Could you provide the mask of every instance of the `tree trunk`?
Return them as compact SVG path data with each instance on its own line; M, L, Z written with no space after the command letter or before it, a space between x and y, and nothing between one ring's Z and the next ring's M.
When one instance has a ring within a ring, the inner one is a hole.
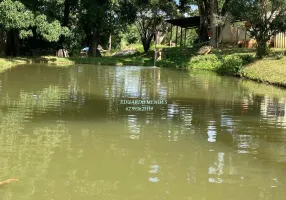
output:
M91 42L89 48L88 55L94 57L101 57L100 51L96 48L98 48L98 37L97 30L96 27L93 31L91 39Z
M16 29L12 29L8 31L7 32L7 40L6 47L5 51L6 49L5 55L8 56L20 56L20 50L19 35L19 31Z
M209 5L205 5L203 1L201 0L198 1L198 6L200 18L200 26L198 31L199 37L200 42L204 42L209 41L208 34L208 11L207 6Z
M167 33L167 31L157 31L156 36L157 34L156 42L157 44L161 44L165 37L166 37Z
M148 37L150 38L146 38L146 37L141 39L143 45L144 51L146 54L150 48L152 39L154 36L153 34L152 36Z
M256 54L257 58L261 59L262 58L268 55L269 54L269 50L267 44L267 40L260 39L262 40L257 40L257 45Z
M13 31L14 35L13 34L14 42L15 51L14 55L16 56L20 56L20 41L19 34L19 30L16 29Z
M11 30L8 30L7 33L7 39L5 49L5 56L11 56L11 49L13 44L11 40L12 37L10 36L12 35Z
M66 26L67 27L69 23L70 8L71 4L70 0L65 0L64 5L64 15L63 17L62 26ZM61 35L57 46L58 46L57 50L64 49L65 49L64 46L65 37L62 35Z
M218 15L218 4L217 0L210 0L210 19L211 31L212 35L211 36L210 45L216 48L217 48L217 41L218 37L217 32L217 24L215 22L215 16Z
M0 31L0 56L4 56L5 55L5 51L6 45L5 47L6 43L6 32L4 31Z
M65 0L64 7L65 5L64 10L63 22L62 25L64 26L68 26L69 22L70 8L71 4L70 6L70 0Z

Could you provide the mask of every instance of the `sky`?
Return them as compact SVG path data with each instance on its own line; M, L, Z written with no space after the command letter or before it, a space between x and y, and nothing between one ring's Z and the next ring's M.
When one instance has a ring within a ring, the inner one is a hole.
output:
M197 6L195 5L191 5L192 10L198 9L197 8ZM179 0L175 0L177 4L179 4Z

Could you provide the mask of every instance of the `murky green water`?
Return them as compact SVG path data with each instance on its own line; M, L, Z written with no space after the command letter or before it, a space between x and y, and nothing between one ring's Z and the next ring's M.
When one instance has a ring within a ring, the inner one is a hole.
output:
M1 200L92 200L96 199L103 200L234 200L278 200L286 198L286 122L285 113L286 91L272 87L232 78L220 77L208 72L191 72L157 68L88 66L80 65L68 68L60 68L29 65L11 69L0 75L0 180L18 177L19 181L0 187ZM148 105L152 111L126 111L126 107L139 105L120 105L120 100L130 99L167 100L167 104Z

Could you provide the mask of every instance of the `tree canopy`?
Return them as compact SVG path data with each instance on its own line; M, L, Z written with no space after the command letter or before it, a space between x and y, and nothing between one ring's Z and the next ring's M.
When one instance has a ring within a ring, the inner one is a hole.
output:
M257 48L257 57L261 58L268 54L267 47L267 41L269 41L271 37L275 35L280 32L286 32L286 0L254 0L256 1L250 0L232 0L229 9L232 14L233 15L242 20L246 21L250 23L251 27L248 31L250 32L251 36L257 40L258 47Z
M282 0L169 0L61 0L3 0L0 4L0 15L1 33L4 33L6 43L5 54L9 56L17 56L26 50L41 47L55 49L65 48L72 52L79 52L83 46L89 46L89 54L92 56L99 56L98 45L102 45L105 49L111 41L116 43L116 47L123 38L130 43L140 40L143 45L145 53L149 50L152 42L155 37L159 43L165 36L170 27L165 21L168 18L175 18L182 17L187 14L190 15L199 14L200 18L200 26L197 31L200 42L209 41L208 32L211 28L212 36L210 42L212 46L217 46L224 23L225 16L230 13L235 17L243 20L247 20L251 25L250 33L258 42L258 54L259 58L267 53L266 42L274 35L282 31L286 31L286 2ZM198 10L192 10L192 5L196 5Z

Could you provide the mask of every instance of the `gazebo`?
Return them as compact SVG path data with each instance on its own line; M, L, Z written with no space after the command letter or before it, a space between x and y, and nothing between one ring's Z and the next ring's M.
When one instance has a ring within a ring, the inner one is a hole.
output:
M170 44L171 46L172 34L172 30L173 26L176 26L176 41L175 43L177 47L178 35L178 27L180 27L181 28L180 33L180 47L182 46L183 28L184 30L184 46L186 46L186 40L187 30L189 29L196 28L200 26L200 16L194 16L192 17L182 18L174 19L170 19L165 21L171 24L171 35Z
M171 36L170 45L171 47L172 34L172 30L173 26L176 26L176 45L177 47L178 37L178 27L180 27L180 47L182 47L183 43L182 45L183 39L182 41L183 35L183 28L184 30L184 46L186 46L186 39L187 31L188 29L197 28L200 26L200 16L195 16L191 17L182 18L174 19L170 19L166 20L166 22L171 24ZM241 22L244 20L236 18L234 19L233 19L229 22L232 24L235 22ZM238 28L236 31L237 39L236 44L238 41ZM246 39L246 30L245 32L245 41Z

